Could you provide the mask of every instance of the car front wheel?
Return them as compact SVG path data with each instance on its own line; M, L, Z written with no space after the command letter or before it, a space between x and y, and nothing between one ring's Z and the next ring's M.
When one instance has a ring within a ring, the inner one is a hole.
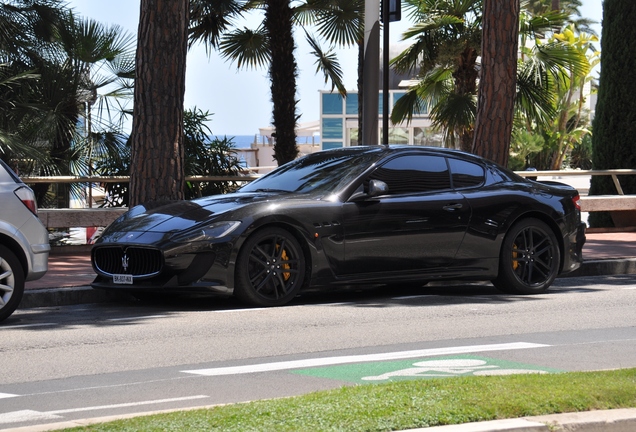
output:
M5 247L0 245L0 321L4 320L12 314L18 306L22 298L24 290L24 284L25 280L22 268L15 254Z
M303 283L305 274L305 260L301 246L291 233L281 228L275 227L269 227L256 232L246 240L239 254L236 265L236 278L235 295L242 301L259 306L276 306L285 304L295 297Z
M500 257L499 276L492 282L499 290L515 294L535 294L545 292L557 276L560 263L560 252L556 237L548 225L538 219L530 218L515 223L505 236Z

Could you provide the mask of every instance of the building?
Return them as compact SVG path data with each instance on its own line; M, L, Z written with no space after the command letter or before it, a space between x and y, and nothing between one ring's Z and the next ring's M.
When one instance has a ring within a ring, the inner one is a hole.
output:
M327 91L321 91L320 100L320 141L324 150L361 144L358 141L358 92L350 91L345 98L338 93ZM413 116L411 122L397 125L390 124L389 131L389 144L406 144L436 146L443 147L443 134L432 127L428 112L424 112ZM402 89L389 90L390 114L397 101L407 93ZM382 140L382 121L383 103L382 92L380 92L378 117L379 137L380 143ZM365 144L380 144L378 143L361 143Z

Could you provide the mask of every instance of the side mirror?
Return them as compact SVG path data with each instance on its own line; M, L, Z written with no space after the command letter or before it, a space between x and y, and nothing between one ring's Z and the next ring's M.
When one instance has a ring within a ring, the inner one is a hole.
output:
M367 191L362 191L362 186L360 186L359 190L355 192L349 199L349 201L362 201L379 196L388 194L389 189L387 184L385 182L378 180L370 180Z
M367 196L370 198L388 194L389 190L388 186L385 182L378 180L370 180L369 185Z
M366 192L362 190L362 184L358 189L349 199L349 201L362 201L382 195L386 195L389 191L389 186L381 180L370 180L368 189Z

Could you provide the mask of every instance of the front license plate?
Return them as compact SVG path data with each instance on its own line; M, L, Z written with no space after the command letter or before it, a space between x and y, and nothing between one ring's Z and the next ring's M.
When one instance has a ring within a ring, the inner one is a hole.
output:
M124 274L117 274L113 275L113 283L118 284L133 284L133 277L132 275Z

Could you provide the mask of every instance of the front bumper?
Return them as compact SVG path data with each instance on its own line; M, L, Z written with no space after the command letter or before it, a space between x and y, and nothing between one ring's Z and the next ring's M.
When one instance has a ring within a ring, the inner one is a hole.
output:
M156 265L133 266L134 261L139 257L130 253L132 246L121 250L126 250L124 256L131 255L126 271L121 266L105 265L100 260L100 255L93 247L93 267L98 275L91 285L93 288L129 291L152 291L190 293L202 293L209 292L223 294L232 294L231 284L233 280L228 258L230 245L226 244L210 246L206 251L172 254L166 256L158 249L147 248L152 252ZM113 276L117 274L127 274L129 271L132 277L132 283L115 283ZM109 263L121 261L116 255L114 259L109 256ZM144 269L152 268L144 275Z

